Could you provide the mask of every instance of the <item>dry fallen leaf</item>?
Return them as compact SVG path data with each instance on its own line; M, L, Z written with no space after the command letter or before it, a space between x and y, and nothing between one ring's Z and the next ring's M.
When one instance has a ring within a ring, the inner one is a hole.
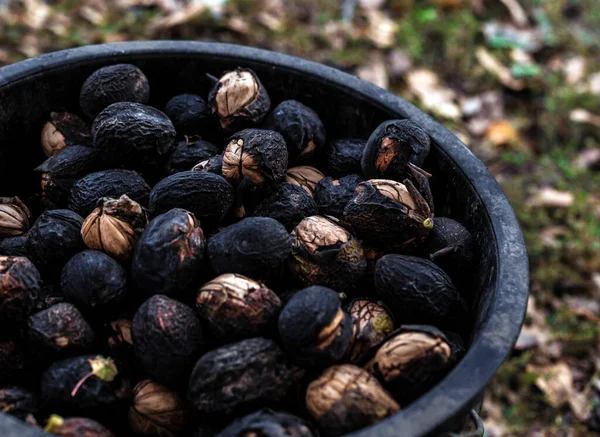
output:
M357 69L356 74L361 78L377 85L383 88L387 88L389 85L389 81L384 58L382 52L376 51L371 56L368 62L363 66Z
M600 128L600 116L591 113L584 109L578 108L571 111L570 116L570 120L577 123L586 123L594 125Z
M443 117L451 119L460 119L461 113L459 106L455 103L456 95L454 91L446 87L441 83L439 78L433 71L425 69L416 69L411 71L407 74L406 79L410 91L418 97L425 108L434 112Z
M523 81L513 78L509 69L501 63L483 47L478 47L476 50L476 56L481 65L489 72L498 78L502 84L514 90L518 91L523 89L524 85Z
M588 86L589 92L595 95L599 95L600 93L600 72L597 72L590 75L589 74L588 81Z
M559 408L566 404L569 398L574 393L573 384L573 380L571 372L568 366L564 362L560 362L554 365L544 366L527 365L527 371L535 373L538 375L534 384L545 394L547 402L554 408Z
M528 20L526 12L517 0L500 0L506 6L509 11L514 22L519 26L524 27L528 25Z
M584 79L586 64L586 59L580 56L579 56L568 59L564 64L563 67L563 72L565 76L566 82L571 85L575 85Z
M593 148L595 149L590 148L582 151L576 156L573 163L574 167L584 169L600 169L600 149Z
M366 37L378 48L384 49L392 47L394 45L398 28L398 24L383 12L376 9L368 9L364 11L368 22L368 26L366 30Z
M484 24L482 29L488 45L492 47L504 47L508 46L513 47L518 47L529 53L533 53L539 51L543 46L543 41L542 36L539 30L535 28L521 28L517 27L511 23L496 21L489 21Z
M519 140L519 134L516 128L509 122L505 120L495 121L496 122L491 123L485 134L484 140L491 142L493 145L497 146L514 143Z
M571 192L559 191L550 187L543 187L537 191L533 197L527 202L530 207L541 207L564 208L570 207L574 201L574 196Z
M539 232L539 237L544 246L549 247L558 247L560 244L559 238L563 237L567 237L571 234L568 228L564 226L555 225L551 225L544 228Z

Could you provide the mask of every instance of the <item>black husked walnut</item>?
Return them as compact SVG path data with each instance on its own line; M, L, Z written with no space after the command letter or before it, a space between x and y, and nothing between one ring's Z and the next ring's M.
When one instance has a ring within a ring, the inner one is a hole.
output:
M312 428L310 424L301 418L285 412L277 412L266 408L247 415L238 419L219 432L215 437L234 437L259 435L262 437L311 437L319 435Z
M84 355L55 362L42 373L40 388L40 402L44 411L48 412L52 411L59 414L88 417L100 420L110 420L122 414L123 408L121 402L127 395L126 383L122 379L115 364L111 359L93 355Z
M79 99L81 109L88 118L93 119L103 110L108 106L117 102L130 102L147 103L149 98L150 90L148 80L142 71L136 66L129 64L116 64L98 69L88 77L82 86Z
M147 379L137 384L133 392L133 399L129 411L129 426L132 432L138 435L169 437L176 437L188 428L191 420L187 403L172 390L151 380Z
M65 302L64 297L60 289L60 284L56 283L44 283L41 288L41 290L37 300L34 312L41 311L47 309L56 304Z
M474 245L471 233L461 224L453 219L442 217L437 217L427 239L423 244L423 249L434 263L443 269L458 284L465 279L464 271L468 271L472 268L473 258L473 249Z
M207 256L213 271L218 275L225 273L236 273L260 280L267 280L274 279L280 276L292 249L292 239L282 224L272 218L264 217L250 217L227 227L210 239L207 248Z
M14 387L5 387L0 389L0 411L4 414L8 414L18 418L23 421L30 420L37 414L37 403L34 394L28 390L20 387L12 386Z
M205 230L216 227L223 219L233 204L234 198L234 191L232 186L221 176L211 173L188 170L174 174L162 180L155 186L150 195L149 207L152 215L156 216L175 208L183 208L193 214L198 219Z
M322 375L308 386L306 393L306 404L309 412L326 436L340 436L374 424L399 411L400 406L375 378L362 368L349 364L344 364L331 367L324 371Z
M126 194L117 199L103 198L98 202L98 206L85 220L82 226L81 233L84 242L88 248L103 251L116 260L127 263L131 258L135 246L144 228L148 224L147 214L140 204L130 199Z
M0 256L0 323L5 324L11 324L11 322L23 322L33 310L41 288L41 280L39 272L33 264L25 257L14 257Z
M213 173L222 176L222 167L223 159L221 155L218 155L202 160L192 167L192 171L201 171Z
M40 215L28 233L26 248L30 258L44 277L55 279L59 278L63 267L73 256L85 248L83 241L80 234L83 218L73 211L64 209L48 211Z
M276 404L285 400L293 390L293 386L302 375L301 371L287 361L285 354L273 340L262 338L252 338L217 348L203 355L195 365L189 382L188 399L201 413L228 415L236 411L251 408L259 408L268 404Z
M367 298L360 298L352 301L347 307L347 311L353 319L353 331L352 342L348 352L348 358L349 362L359 364L368 357L375 347L379 345L394 329L394 324L393 319L389 311L383 304Z
M297 166L288 169L286 174L285 181L301 187L313 198L317 184L326 176L319 170L310 166Z
M59 153L49 158L34 170L41 173L42 204L45 209L52 209L63 208L67 206L70 190L78 179L101 168L100 156L98 151L92 147L84 146L72 146L66 148Z
M430 147L430 139L426 132L410 120L389 120L379 125L370 136L364 150L361 163L362 171L365 176L370 179L389 179L401 181L412 175L410 168L414 166L420 167L429 153Z
M143 370L155 381L168 386L177 388L188 379L191 369L201 352L202 340L202 331L199 320L192 308L182 303L163 295L155 295L142 304L136 313L132 323L132 336L135 355Z
M179 135L185 134L190 135L196 134L203 135L209 130L214 130L217 126L215 118L213 117L211 108L207 101L198 95L190 94L181 94L175 96L168 101L165 107L164 112L172 121Z
M29 210L25 204L17 197L0 197L0 239L3 238L13 237L25 234L29 229L32 218Z
M86 122L75 114L66 112L51 112L50 119L44 126L41 135L41 143L43 151L48 157L53 156L69 146L80 145L87 145L91 144L91 134L90 129Z
M267 188L262 199L253 207L250 210L249 216L257 216L273 218L285 226L286 230L291 232L304 218L318 214L317 205L310 195L300 187L287 182L283 182Z
M19 256L28 257L27 248L26 246L27 242L27 238L26 234L21 236L6 238L0 241L0 256Z
M196 306L201 319L205 322L211 332L215 337L229 341L235 341L245 338L268 335L275 324L281 308L281 301L277 295L263 284L259 282L241 275L228 273L217 277L202 286L198 293L196 301Z
M212 108L212 112L217 115L223 128L240 128L260 123L269 110L271 103L268 93L255 73L251 69L237 68L236 70L225 73L215 84L209 93L208 100Z
M27 324L27 329L30 347L39 359L50 361L89 352L94 345L95 337L94 331L76 307L69 303L58 303L29 317Z
M174 144L176 132L171 120L163 113L155 108L138 103L121 102L112 104L103 110L96 118L92 126L93 142L93 147L102 151L108 162L132 164L131 160L144 156L166 155Z
M341 291L351 287L366 274L366 262L360 241L341 226L336 223L333 218L327 218L319 216L311 216L302 220L291 234L293 245L292 254L288 262L288 267L292 274L305 286L316 285L323 285Z
M265 121L265 127L278 132L282 134L288 149L289 158L290 162L301 162L306 160L318 153L325 143L325 129L318 115L315 111L303 104L295 100L286 100L279 104L269 115Z
M210 142L204 141L195 137L186 138L186 139L177 143L177 144L173 149L167 163L167 170L169 174L173 174L182 171L190 170L201 161L212 157L221 153L220 148Z
M25 356L25 345L18 343L14 340L10 339L2 339L0 342L0 384L3 386L10 384L14 384L19 381L23 380L31 366L28 357Z
M451 349L443 333L434 327L422 325L404 325L398 329L396 333L381 346L371 361L366 365L366 369L375 375L400 403L406 405L424 393L436 383L442 375L443 371L451 364Z
M69 418L65 419L60 416L53 414L50 417L44 431L51 434L63 437L115 437L112 432L99 423L91 419L85 418Z
M233 184L238 184L246 179L248 184L257 186L279 182L285 178L288 162L288 153L284 139L278 132L260 129L245 129L231 136L223 153L223 159L222 170L223 176Z
M134 251L131 268L131 275L133 282L142 296L147 297L157 294L162 294L173 297L193 299L200 279L207 269L204 263L206 242L203 231L198 222L192 214L182 209L174 208L168 212L158 216L151 221L142 234Z
M403 184L392 180L374 179L360 183L356 188L353 196L346 206L343 213L345 221L349 223L360 237L368 241L390 247L400 247L417 244L427 236L434 224L433 213L425 199L408 178Z
M281 312L278 322L278 330L283 346L293 358L304 366L313 367L322 367L341 361L347 352L351 339L353 327L352 318L342 310L340 296L332 290L322 286L313 286L299 291L290 299Z
M383 256L377 263L374 276L375 290L376 295L389 305L397 319L407 323L416 323L420 321L437 325L452 327L461 326L468 322L466 305L448 275L440 268L430 261L421 258L394 254Z
M143 206L148 205L148 201L151 189L141 176L134 171L117 169L110 169L88 174L77 181L71 190L68 204L70 209L78 213L83 217L87 217L96 207L99 200L103 198L118 198L123 195L127 195L131 199Z
M362 174L361 161L362 157L367 141L360 139L345 138L332 142L327 151L328 163L327 169L329 174L340 177L351 174Z
M319 214L333 216L343 220L343 210L354 195L354 192L359 183L363 182L363 178L355 173L338 179L327 177L321 180L318 184L315 191L314 198L319 210Z
M117 261L100 251L86 250L74 256L64 267L61 277L61 288L66 300L75 304L78 308L91 317L96 318L117 313L127 296L128 288L127 272Z

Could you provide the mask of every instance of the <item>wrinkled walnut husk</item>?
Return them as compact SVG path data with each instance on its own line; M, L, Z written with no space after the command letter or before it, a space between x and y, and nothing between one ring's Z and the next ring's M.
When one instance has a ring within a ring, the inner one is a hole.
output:
M203 229L207 230L217 227L221 222L233 204L234 198L234 191L232 186L221 176L211 173L188 170L171 175L161 181L151 190L149 201L149 208L152 216L156 216L167 212L174 208L182 208L193 214L200 222Z
M27 258L21 257L14 257L0 256L0 324L9 326L13 323L20 323L24 321L33 310L41 288L41 280L39 272L36 268Z
M69 303L59 303L29 317L27 324L28 328L28 336L31 348L37 358L43 362L48 362L84 353L91 352L95 341L95 334L92 328L75 306Z
M290 232L306 217L312 216L318 214L318 209L315 202L308 193L300 187L287 182L283 182L267 188L261 195L261 199L255 205L248 208L248 216L259 216L272 218L280 222Z
M320 153L321 150L325 143L326 137L325 129L321 120L315 111L303 104L295 100L286 100L278 105L265 120L265 124L266 128L276 131L282 134L285 140L290 158L290 162L303 162Z
M187 403L179 397L177 393L151 380L146 379L137 384L133 392L133 402L129 409L129 427L136 434L153 436L172 437L179 435L188 428L191 420Z
M137 67L131 64L116 64L104 67L97 70L88 77L82 86L79 98L80 106L85 115L90 119L94 119L100 112L108 106L116 102L132 102L147 103L150 91L148 80L142 71Z
M254 279L267 281L279 277L283 271L284 266L292 249L292 239L283 225L272 218L264 217L249 217L227 227L210 239L207 248L207 256L213 270L217 275L225 273L237 273Z
M343 211L344 218L353 228L358 236L369 242L387 247L401 248L406 246L418 244L426 238L433 225L433 212L426 201L408 179L402 184L392 181L380 180L364 181L356 187L354 195ZM390 186L383 185L388 181ZM402 191L395 189L402 187Z
M133 318L131 331L135 356L142 369L155 381L171 388L180 389L186 382L194 363L202 351L202 329L196 313L187 305L163 295L155 295L142 304Z
M232 341L269 334L275 323L281 309L281 301L277 295L263 284L241 275L228 273L222 275L203 285L198 294L196 301L196 306L201 318L205 321L213 335L221 340Z
M209 93L208 99L213 111L219 119L223 129L236 130L260 123L269 110L271 103L268 93L255 73L251 69L237 68L236 70L228 72L218 79Z
M451 356L452 352L449 344L443 333L433 326L419 325L403 325L397 330L385 341L365 368L376 376L401 404L406 405L418 398L437 383L452 364Z
M317 284L332 288L339 292L350 288L362 278L366 272L366 262L360 241L331 219L319 216L312 216L302 220L292 233L293 250L288 263L289 270L303 285L308 286Z
M70 193L68 204L70 209L78 213L83 217L87 217L96 207L99 200L103 198L118 198L123 195L127 195L131 199L144 207L148 205L151 188L140 175L133 171L127 170L114 169L112 170L105 170L88 174L77 181L73 186Z
M307 408L325 434L337 436L371 425L400 410L400 406L372 375L363 369L353 365L346 364L331 367L309 385L306 394Z
M395 318L405 323L428 323L441 327L448 327L460 331L469 324L468 310L465 302L446 273L430 261L416 257L392 254L383 256L377 263L374 276L375 292L392 310Z
M131 277L141 298L159 294L179 297L187 302L195 298L196 287L200 284L202 276L207 269L205 263L205 252L206 242L203 231L195 217L187 211L179 208L175 208L156 217L150 222L141 235L133 255L131 267Z
M353 196L356 188L359 183L363 182L363 178L356 173L336 179L329 176L321 180L318 184L315 190L314 198L319 210L319 214L324 215L333 216L339 219L344 219L343 215L344 209Z
M242 412L266 406L280 404L290 395L296 382L302 377L303 372L289 362L285 354L276 343L269 339L261 338L252 338L217 348L203 355L197 362L191 375L187 399L203 414L226 416L238 411Z
M370 179L382 178L400 181L412 176L410 164L420 167L429 153L430 147L430 140L427 133L410 120L389 120L381 124L371 133L364 150L361 162L362 171L365 176Z
M215 437L234 437L255 435L259 435L263 437L315 437L319 434L312 427L310 423L294 415L284 412L279 412L268 409L262 409L254 413L245 416L238 419L219 432Z

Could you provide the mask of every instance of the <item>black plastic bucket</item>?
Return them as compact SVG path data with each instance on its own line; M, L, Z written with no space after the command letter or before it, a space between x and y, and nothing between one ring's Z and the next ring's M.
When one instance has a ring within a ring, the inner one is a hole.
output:
M431 180L436 203L436 215L453 217L463 223L475 236L479 248L475 271L465 271L465 275L475 275L472 334L469 350L459 364L433 389L402 411L378 424L352 434L356 436L410 437L438 435L443 431L456 428L476 404L487 383L510 352L519 332L525 314L528 292L528 262L521 230L509 203L499 186L487 169L456 136L410 103L381 88L335 69L287 55L242 46L214 43L161 41L119 43L85 47L52 53L4 67L0 71L0 194L26 196L39 189L38 179L32 171L43 159L39 141L41 129L50 111L61 108L78 112L79 89L87 76L101 66L122 62L137 64L148 77L151 85L151 104L160 108L175 94L185 92L206 94L209 84L204 73L216 75L241 65L255 70L268 89L274 103L294 97L317 110L324 122L330 138L354 136L365 137L382 121L392 118L410 118L427 131L434 146L425 167L435 175ZM0 437L34 437L44 434L0 413Z

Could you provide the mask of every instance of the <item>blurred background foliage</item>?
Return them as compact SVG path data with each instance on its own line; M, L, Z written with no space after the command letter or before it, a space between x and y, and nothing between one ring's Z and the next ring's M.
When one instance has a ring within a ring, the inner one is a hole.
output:
M512 357L503 366L487 391L483 412L488 436L589 436L600 432L600 4L595 0L100 0L0 0L0 66L47 52L82 45L129 40L164 39L210 40L244 44L295 54L348 71L405 97L450 127L488 167L508 194L523 227L531 262L531 294L526 322Z

